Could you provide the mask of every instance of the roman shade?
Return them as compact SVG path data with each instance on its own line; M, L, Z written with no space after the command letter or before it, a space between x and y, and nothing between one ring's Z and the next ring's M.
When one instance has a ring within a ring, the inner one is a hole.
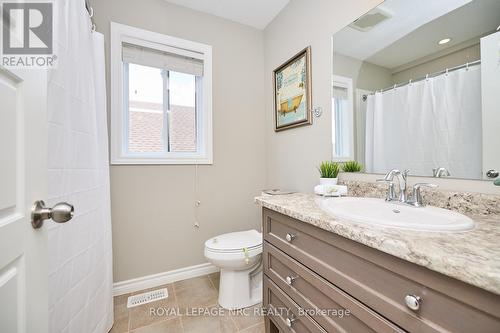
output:
M203 76L203 60L177 54L126 43L122 43L122 62L160 68L168 70L198 76Z
M338 86L334 86L333 89L333 97L336 99L348 99L348 89L343 87Z

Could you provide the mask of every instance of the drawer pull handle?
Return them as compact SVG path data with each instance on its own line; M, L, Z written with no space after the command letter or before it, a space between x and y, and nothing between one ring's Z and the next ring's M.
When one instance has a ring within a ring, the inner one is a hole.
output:
M287 233L285 237L288 242L292 242L295 239L296 235L288 233Z
M294 317L290 318L286 318L285 322L287 327L292 327L293 324L296 320L296 318L292 318Z
M415 311L419 310L420 306L422 302L422 298L416 295L406 295L405 298L405 302L407 307L412 310Z
M285 279L287 284L290 285L292 285L297 278L298 278L297 276L293 277L291 276L287 276Z

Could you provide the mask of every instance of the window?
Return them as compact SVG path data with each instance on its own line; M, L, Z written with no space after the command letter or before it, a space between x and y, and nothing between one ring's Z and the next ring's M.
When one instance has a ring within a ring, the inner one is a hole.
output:
M159 34L118 24L112 22L111 31L111 62L112 70L111 109L112 113L111 130L111 164L212 164L211 91L211 47L206 45Z
M333 159L337 161L345 161L353 159L354 155L354 142L353 119L353 86L352 79L335 75L333 76L332 95L332 133L333 155Z

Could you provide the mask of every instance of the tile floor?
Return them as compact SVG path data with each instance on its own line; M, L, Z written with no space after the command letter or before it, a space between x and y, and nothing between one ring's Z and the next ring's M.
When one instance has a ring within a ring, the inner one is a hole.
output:
M228 311L220 308L217 303L219 279L219 273L208 275L181 281L152 289L168 288L169 298L127 309L126 305L128 296L141 293L145 290L130 294L114 297L114 309L115 323L110 333L122 333L126 332L137 333L234 333L265 333L263 317L258 315L259 305L245 310L245 313ZM200 309L215 314L203 313L197 315L193 312ZM150 312L155 311L156 315Z

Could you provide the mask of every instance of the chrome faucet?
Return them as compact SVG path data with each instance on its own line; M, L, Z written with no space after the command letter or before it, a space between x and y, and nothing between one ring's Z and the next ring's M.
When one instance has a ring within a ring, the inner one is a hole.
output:
M398 185L399 189L398 200L399 202L404 203L407 201L406 188L407 190L407 177L409 173L409 170L400 171L396 169L393 169L387 173L383 179L385 181L389 183L393 182L394 177L398 178ZM394 197L393 200L388 201L392 201L396 199Z
M376 180L379 182L384 182L389 184L387 195L385 201L397 201L402 204L410 205L416 207L423 207L424 205L420 189L424 187L436 188L438 186L434 184L424 183L418 183L413 186L412 193L408 199L406 192L407 188L407 178L410 170L406 170L402 172L396 169L393 169L386 174L383 179ZM398 179L398 183L399 191L398 195L396 195L394 180L394 176Z
M433 177L437 178L446 177L450 176L450 172L445 168L444 167L440 167L438 168L433 168Z

